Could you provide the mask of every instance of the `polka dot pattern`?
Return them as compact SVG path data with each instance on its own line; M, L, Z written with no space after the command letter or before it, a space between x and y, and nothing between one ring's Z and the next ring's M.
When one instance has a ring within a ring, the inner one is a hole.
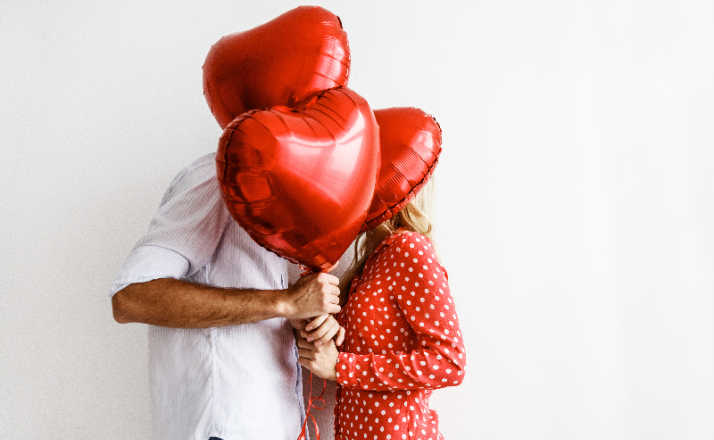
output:
M447 271L438 263L430 239L411 231L402 231L385 238L369 257L361 275L353 280L348 301L337 319L348 332L336 365L339 386L335 411L335 439L398 440L402 439L439 440L443 438L438 429L438 416L427 403L433 389L461 384L464 375L465 351L453 300L449 291Z

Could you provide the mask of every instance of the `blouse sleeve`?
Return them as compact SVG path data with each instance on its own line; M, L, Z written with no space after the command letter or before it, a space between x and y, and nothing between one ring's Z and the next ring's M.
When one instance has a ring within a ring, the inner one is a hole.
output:
M425 237L415 232L406 232L388 245L384 251L387 259L396 261L404 269L401 276L395 276L393 290L400 311L409 324L416 338L418 347L408 352L389 352L385 354L360 354L340 352L336 366L337 380L342 386L367 390L384 391L399 389L433 389L460 384L463 380L465 364L465 350L459 325L448 283L447 271L437 262L432 243Z

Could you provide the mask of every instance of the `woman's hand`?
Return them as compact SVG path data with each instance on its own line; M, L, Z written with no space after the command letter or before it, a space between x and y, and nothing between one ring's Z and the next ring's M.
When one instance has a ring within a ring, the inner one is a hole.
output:
M323 314L313 319L301 328L293 327L298 328L300 336L308 342L318 345L328 344L334 337L337 347L343 344L345 336L345 329L341 327L335 318L329 314Z
M329 380L336 381L336 365L338 358L338 351L334 342L330 341L324 344L319 344L310 343L302 337L297 338L299 357L299 362L303 367L307 368L320 378Z

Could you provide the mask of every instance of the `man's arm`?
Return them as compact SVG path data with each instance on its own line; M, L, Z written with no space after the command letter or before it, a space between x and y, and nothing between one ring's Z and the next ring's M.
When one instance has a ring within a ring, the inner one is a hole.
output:
M186 281L169 278L156 279L148 282L131 284L116 293L112 299L113 314L116 321L120 323L138 322L168 327L189 328L202 328L249 323L277 317L283 317L295 320L308 318L327 313L336 313L340 311L338 280L335 276L325 273L306 275L287 290L263 290L224 288L202 285Z

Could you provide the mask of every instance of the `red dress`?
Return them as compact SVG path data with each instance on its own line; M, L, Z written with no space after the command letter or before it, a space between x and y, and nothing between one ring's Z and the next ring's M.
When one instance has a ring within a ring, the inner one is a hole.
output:
M443 440L438 428L438 415L427 405L432 389L461 384L464 375L465 355L463 341L448 284L447 271L438 263L430 239L416 232L404 231L387 236L368 257L361 275L353 279L347 303L337 318L346 331L346 339L340 350L336 367L338 387L335 411L335 439L402 440Z

